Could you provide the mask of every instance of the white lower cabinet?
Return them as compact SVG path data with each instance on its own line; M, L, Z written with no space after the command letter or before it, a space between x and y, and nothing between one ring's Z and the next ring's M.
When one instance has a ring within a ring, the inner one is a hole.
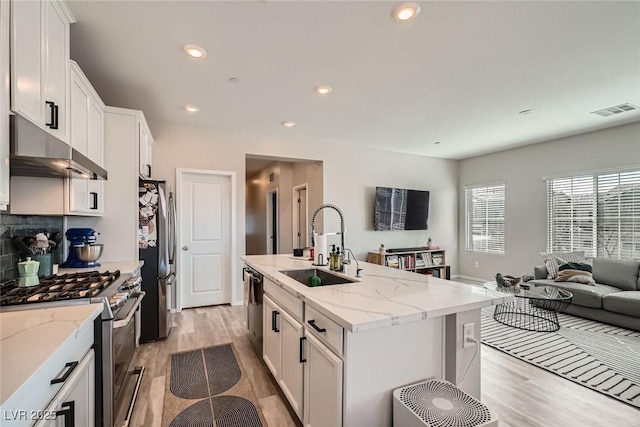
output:
M282 353L282 367L280 377L278 382L283 392L289 401L293 409L300 419L303 420L303 383L304 361L302 357L303 328L301 324L284 311L282 311L280 327L281 329Z
M71 375L66 379L62 387L48 406L40 415L42 419L34 427L53 427L72 426L95 427L95 371L94 350L90 349L73 371Z
M265 294L264 298L263 325L263 359L296 413L301 420L303 419L303 379L304 365L301 357L303 330L302 324L286 312Z
M265 296L263 300L263 359L268 368L276 380L278 379L281 367L281 343L280 332L277 326L277 316L279 315L280 309L269 297Z
M343 361L311 334L307 334L306 339L308 344L305 356L306 360L304 372L304 400L305 414L303 422L306 427L336 427L342 425L342 398L343 376Z

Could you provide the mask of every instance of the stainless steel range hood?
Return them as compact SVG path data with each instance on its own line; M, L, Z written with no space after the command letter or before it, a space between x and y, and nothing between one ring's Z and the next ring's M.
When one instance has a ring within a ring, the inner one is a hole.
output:
M107 171L64 142L54 137L19 115L11 115L10 120L10 174L16 176L47 177L68 177L90 179L107 179Z

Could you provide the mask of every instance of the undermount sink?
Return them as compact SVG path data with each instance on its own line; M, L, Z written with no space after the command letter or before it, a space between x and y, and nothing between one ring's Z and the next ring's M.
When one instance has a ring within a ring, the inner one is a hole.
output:
M318 286L323 286L332 285L354 283L358 281L351 279L336 275L325 270L310 268L312 269L288 270L281 270L280 272L309 287L312 287L311 282L311 277L315 275L319 277L321 282Z

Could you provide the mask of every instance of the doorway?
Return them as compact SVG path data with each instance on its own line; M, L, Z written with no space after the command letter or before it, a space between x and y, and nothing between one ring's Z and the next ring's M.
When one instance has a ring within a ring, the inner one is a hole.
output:
M177 309L192 307L232 303L232 283L236 282L235 253L235 172L177 169L177 209L179 229L178 245L180 249L179 260L180 290L177 294Z
M278 254L278 190L276 189L266 193L267 206L266 211L267 216L266 223L267 224L266 235L267 249L266 247L267 254Z
M308 239L309 235L308 226L308 208L307 183L306 183L293 187L293 219L292 223L293 227L293 248L303 248L308 246Z

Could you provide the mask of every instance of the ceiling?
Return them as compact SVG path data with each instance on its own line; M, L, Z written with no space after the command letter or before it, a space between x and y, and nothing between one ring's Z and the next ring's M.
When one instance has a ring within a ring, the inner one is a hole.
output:
M209 127L216 130L308 144L332 142L453 159L459 159L640 120L640 109L608 117L597 116L593 111L625 103L640 105L640 2L584 1L534 2L420 2L421 13L410 23L399 23L390 18L395 2L367 1L197 1L82 1L68 2L78 22L71 27L71 57L77 61L107 105L144 110L147 119ZM193 60L181 51L185 44L202 45L209 53L205 59ZM329 85L335 90L324 97L314 92L315 85ZM200 107L200 113L186 113L181 107L191 103ZM298 123L288 129L279 124L287 119Z

